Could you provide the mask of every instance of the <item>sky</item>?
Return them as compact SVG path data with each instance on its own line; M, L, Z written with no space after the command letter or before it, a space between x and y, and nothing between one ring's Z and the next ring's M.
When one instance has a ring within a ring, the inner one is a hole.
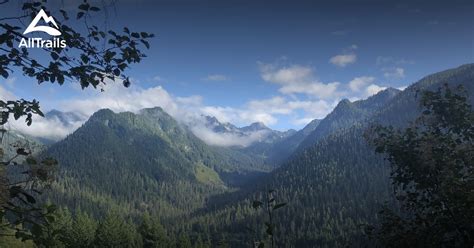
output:
M55 109L78 112L86 117L101 108L110 108L115 111L136 111L145 107L161 106L178 120L184 120L191 114L211 115L220 120L242 126L255 122L261 122L276 130L299 129L315 118L322 118L332 110L340 100L346 98L352 101L365 98L387 87L403 88L430 74L474 61L474 1L358 1L354 0L316 1L212 1L184 0L170 1L120 0L107 9L107 22L102 11L94 17L97 23L106 23L110 28L121 30L125 25L132 30L155 33L146 57L140 64L133 65L126 73L132 77L132 87L125 89L118 83L109 83L103 92L92 89L82 90L74 81L61 86L44 83L40 85L16 71L8 80L0 79L0 97L38 99L44 111ZM61 7L74 10L74 1L50 1L53 16L61 16L57 10ZM15 2L0 10L1 17L21 12L21 5Z

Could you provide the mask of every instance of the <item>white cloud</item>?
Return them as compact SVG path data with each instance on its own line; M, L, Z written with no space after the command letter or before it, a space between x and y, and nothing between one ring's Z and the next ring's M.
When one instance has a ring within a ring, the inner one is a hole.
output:
M376 59L376 65L380 67L383 74L386 79L396 80L397 79L401 79L405 77L405 69L400 66L407 65L411 65L415 63L413 60L403 59L405 58L398 59L389 56L383 57L385 56L378 56Z
M320 101L305 101L300 103L303 109L307 115L311 116L312 119L321 119L325 117L328 113L332 111L332 109L336 106L338 101L333 101L332 103L322 100L318 100Z
M177 103L178 103L186 105L197 106L202 104L203 100L202 96L196 95L192 95L194 96L186 97L176 97L176 99Z
M339 84L339 82L334 82L326 84L318 82L313 82L315 83L305 84L292 84L283 86L280 90L281 93L286 94L299 93L303 93L315 96L319 98L321 98L325 99L334 97L338 92L337 93L337 88Z
M285 85L286 84L296 84L311 81L313 76L313 71L310 67L306 67L298 65L294 65L289 67L278 68L277 66L270 64L260 64L261 74L262 79L269 82Z
M406 84L405 86L401 86L397 88L397 89L402 91L406 89L407 88Z
M357 44L352 44L352 45L344 49L343 49L342 53L334 56L329 59L329 63L340 67L344 67L357 61L357 56L355 52L358 48Z
M357 77L350 81L349 83L349 87L352 91L357 92L361 91L364 88L369 84L373 82L375 79L374 77L364 76L362 77Z
M202 125L191 126L191 130L196 136L210 145L221 146L227 147L230 146L240 146L245 147L255 142L264 139L268 135L268 131L264 130L259 131L251 133L245 136L240 136L236 134L230 133L216 133Z
M33 121L31 125L27 126L25 118L21 118L17 120L10 118L6 126L9 130L13 130L34 137L41 138L45 138L53 140L57 140L62 138L69 134L81 126L85 119L78 121L71 122L67 124L62 122L58 118L47 119L42 117L38 115L33 115ZM0 84L0 99L5 100L16 100L20 97L15 96L12 92L6 90Z
M388 87L379 86L375 84L370 84L372 85L369 85L366 89L367 96L375 95L376 94L380 91L384 90Z
M274 114L288 114L292 112L293 108L287 104L286 98L279 96L275 97L273 97L268 99L260 100L254 100L250 101L247 105L248 109L257 111L262 112Z
M292 120L291 122L293 125L304 126L308 124L316 118L308 117L304 117L306 118L300 118Z
M354 53L350 54L342 54L331 57L329 61L332 64L340 67L344 67L350 64L351 64L355 63L357 59L357 55Z
M279 91L284 94L304 94L324 99L335 97L337 94L338 82L334 82L326 84L317 80L314 76L313 68L299 65L294 65L287 67L280 67L276 65L259 63L262 80L280 85Z
M40 138L44 138L52 140L59 140L63 138L74 131L78 128L84 123L86 119L79 121L70 122L66 124L62 122L57 118L48 119L35 115L33 118L33 123L28 127L22 118L16 121L9 121L8 128L33 137Z
M198 95L184 96L173 96L160 86L145 89L136 84L126 89L120 83L110 83L104 86L104 93L93 90L78 91L79 95L75 98L57 102L60 111L69 111L83 115L84 119L67 125L56 119L42 119L35 117L32 127L26 127L23 123L15 128L25 133L38 137L44 137L52 139L60 139L78 128L87 118L99 109L108 108L116 112L132 111L136 113L143 108L160 107L179 121L190 126L194 134L209 144L214 145L229 146L233 145L246 146L264 137L265 133L252 133L244 136L240 135L216 133L205 126L203 121L195 121L202 119L202 115L214 116L221 122L229 122L238 126L243 126L255 122L262 122L268 126L277 124L280 117L285 116L293 125L303 125L316 118L324 118L334 107L340 98L353 96L364 97L375 93L384 88L373 83L375 78L367 76L354 78L343 91L339 91L339 82L324 84L317 80L311 67L296 65L283 67L272 64L260 64L261 77L266 81L279 85L279 91L283 94L264 99L255 99L238 106L218 106L206 105L202 97ZM3 99L7 96L16 99L14 95L0 87L0 95Z
M241 108L224 107L216 106L207 106L203 104L203 100L201 96L177 97L173 96L160 86L146 89L133 85L129 88L125 88L119 84L111 83L105 86L105 92L89 91L85 91L81 92L81 97L60 102L61 111L69 111L86 116L82 121L65 125L57 119L53 119L35 118L32 126L28 127L22 123L15 126L15 130L37 137L42 137L57 140L64 137L82 125L87 118L99 109L108 108L115 112L131 111L136 113L143 108L161 107L169 114L179 121L185 124L196 123L195 121L201 118L201 115L209 115L214 116L222 122L230 122L239 125L247 125L253 122L262 122L267 125L271 125L277 123L277 118L271 113L266 113L263 109L257 110L249 108L250 103ZM203 139L206 143L214 145L236 145L245 146L263 137L263 133L254 134L252 133L245 136L231 136L231 134L223 134L215 133L211 130L205 130L205 125L193 125L191 128L195 135ZM3 92L0 87L0 92L3 96Z
M161 86L143 89L135 85L126 88L117 83L110 83L105 86L104 92L93 91L91 94L85 96L81 93L82 97L65 101L61 103L62 109L65 111L78 112L88 116L100 109L108 108L116 112L122 112L127 111L136 112L144 108L149 108L157 106L161 107L171 114L177 111L178 107L172 96L165 90Z
M279 96L268 99L250 101L247 105L247 107L250 111L267 113L274 114L288 115L293 113L296 110L303 110L307 113L310 114L316 118L320 118L326 115L333 107L327 101L323 100L315 100L313 101L309 100L305 101L295 100L287 100L286 98Z
M277 118L272 115L261 110L252 109L244 108L241 109L229 107L211 106L202 106L199 110L202 114L216 117L219 121L224 122L228 122L232 123L236 125L244 125L255 122L261 122L267 125L273 125L277 123Z
M226 81L230 79L227 76L219 74L211 74L213 75L209 75L202 80L209 81Z
M289 121L294 125L303 126L315 119L323 119L326 115L332 111L339 101L337 100L330 102L323 100L317 101L303 101L289 102L288 104L295 107L295 109L302 109L304 112L304 117L300 117L298 116Z
M249 123L260 122L264 123L266 125L273 125L277 123L278 119L272 115L268 113L260 112L255 112L251 110L243 110L245 111L240 111L239 115L240 119L249 122Z
M104 92L101 93L95 92L81 99L72 99L61 103L63 111L78 112L88 116L102 108L108 108L116 112L130 111L137 112L144 108L154 107L158 106L162 108L180 122L190 124L191 128L195 135L202 139L208 144L225 146L230 145L236 145L245 146L263 137L264 133L254 134L250 134L246 136L231 136L231 134L214 133L212 130L206 128L203 124L199 125L199 120L203 114L216 117L221 122L229 122L239 126L243 126L255 122L262 122L266 125L273 125L277 123L279 115L295 116L295 111L303 111L307 118L322 118L333 109L336 102L329 103L325 100L309 100L303 101L296 99L290 100L283 96L277 96L266 99L252 100L240 107L218 106L213 106L205 105L201 96L177 97L170 94L160 86L146 89L139 88L138 86L132 86L126 89L118 84L108 84ZM68 132L58 132L62 135Z
M390 79L400 79L405 77L405 71L403 68L399 67L395 67L393 68L383 68L382 70L384 73L384 77Z
M371 96L377 93L382 90L386 89L388 87L381 86L374 83L376 79L375 77L367 76L363 76L359 77L356 77L348 83L348 87L351 91L352 93L345 96L348 98L352 101L363 99Z

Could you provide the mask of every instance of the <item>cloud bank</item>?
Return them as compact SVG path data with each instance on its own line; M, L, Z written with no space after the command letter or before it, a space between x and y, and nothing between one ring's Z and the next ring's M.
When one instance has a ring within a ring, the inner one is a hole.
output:
M33 117L33 122L31 126L27 126L24 118L21 118L15 121L13 118L9 119L9 122L5 125L7 129L16 131L34 137L39 138L43 138L53 140L58 140L63 138L81 126L85 120L86 116L83 116L83 120L71 120L66 123L61 121L57 117L49 118L45 118L35 115ZM20 98L16 96L11 92L7 90L0 85L0 99L5 100L16 100Z
M197 95L185 96L174 96L160 86L145 88L140 87L140 83L135 83L129 88L125 88L119 83L109 83L104 86L104 93L93 89L79 90L75 98L55 102L54 106L58 106L59 111L75 113L81 118L64 122L56 117L46 118L34 117L33 125L28 127L21 121L12 122L11 126L15 129L28 135L56 140L60 139L71 133L83 124L92 114L100 109L107 108L115 112L121 112L128 111L137 113L144 108L160 107L180 122L189 125L194 134L210 145L227 146L246 146L265 137L265 132L254 133L245 135L229 133L217 133L207 127L203 116L212 116L224 123L228 122L238 126L244 126L254 122L261 122L268 126L277 125L283 118L293 125L302 126L315 119L324 118L337 104L343 98L354 100L365 98L387 88L376 83L376 78L369 76L359 76L346 83L336 82L323 82L317 78L314 67L296 64L266 63L258 62L258 67L261 79L267 83L277 85L279 94L268 98L258 99L252 99L239 106L226 106L206 105L202 96ZM0 86L0 99L18 99L15 95ZM216 74L208 77L211 81L229 79L225 76ZM357 48L352 45L351 52ZM163 80L157 77L155 81Z
M257 141L263 140L269 133L269 131L265 130L258 131L249 133L245 135L240 135L233 133L217 133L208 128L203 125L195 125L191 127L191 131L199 138L204 141L209 145L228 147L233 146L237 146L246 147Z

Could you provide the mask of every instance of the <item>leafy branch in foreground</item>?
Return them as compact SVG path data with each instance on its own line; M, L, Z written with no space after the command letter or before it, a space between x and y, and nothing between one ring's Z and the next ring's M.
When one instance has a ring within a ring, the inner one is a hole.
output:
M38 115L43 117L44 115L41 111L39 106L39 102L35 100L31 101L24 100L24 99L13 101L6 101L0 100L0 125L6 124L11 113L16 121L17 120L25 115L26 117L25 121L29 127L32 123L32 118L34 114Z
M49 8L46 0L25 1L22 6L21 14L0 18L0 76L7 79L14 73L21 71L24 76L34 79L39 85L45 82L62 85L66 82L79 83L82 89L92 86L103 90L107 82L120 82L127 88L130 84L130 79L125 72L129 65L138 63L146 56L141 50L150 48L149 41L155 35L145 32L134 32L125 26L122 32L103 29L93 24L92 18L102 9L85 0L78 5L76 11L69 8L60 9L55 13L54 17L61 33L60 38L66 41L66 46L60 46L52 48L37 48L33 54L25 47L18 46L22 40L27 38L22 31L25 27L24 23L28 23L43 9L49 16L57 9ZM1 144L0 152L0 214L1 228L16 228L16 237L23 240L32 239L39 246L43 245L50 246L49 242L50 236L47 228L54 220L53 214L55 206L37 207L36 196L52 180L54 168L58 165L54 159L39 160L33 157L33 153L24 147L17 147L16 152L12 157L5 158L5 148L10 144ZM28 126L32 124L34 115L44 116L37 101L21 99L0 99L0 125L7 124L11 116L16 120L24 117ZM11 1L7 0L2 0L0 5L3 9ZM2 127L2 138L5 131ZM102 1L105 7L107 1ZM48 234L45 240L44 233ZM15 6L17 1L12 1ZM12 230L8 230L9 236Z
M92 5L85 1L78 6L77 10L59 9L61 19L56 18L61 34L61 38L66 41L67 47L40 48L38 52L32 53L25 47L19 48L20 40L27 38L21 31L24 27L23 23L27 23L33 19L40 10L44 10L50 15L46 0L25 2L22 7L23 14L7 18L0 18L0 76L6 79L18 68L26 76L35 79L38 84L46 82L56 83L62 85L67 81L80 84L82 88L103 86L108 82L122 82L125 87L130 86L130 78L124 73L130 64L139 63L146 55L142 52L143 48L150 48L149 41L155 35L145 32L134 32L125 27L122 32L111 30L105 30L95 25L91 25L92 19L101 8ZM0 103L0 125L6 123L10 114L14 114L15 119L27 115L27 123L31 125L31 114L38 114L42 116L36 101L19 100L6 102L1 98ZM9 4L8 0L0 3L2 5ZM72 25L73 21L84 25ZM77 16L71 19L70 16Z
M269 190L266 195L266 199L262 202L257 200L253 201L252 206L255 210L262 208L265 212L268 218L265 222L265 231L266 235L270 238L271 248L275 247L275 241L274 234L275 230L274 215L274 211L275 211L287 205L287 203L277 203L274 194L276 190ZM253 245L257 248L263 248L266 242L262 240L256 240ZM258 232L257 237L258 239Z
M473 247L474 241L474 113L467 101L467 94L461 86L454 91L446 85L434 92L424 92L421 99L421 103L423 110L422 115L410 126L404 130L397 130L392 127L374 126L366 132L366 136L370 143L375 147L377 152L386 154L388 160L391 164L391 177L395 195L402 208L398 211L385 206L381 213L382 221L380 227L371 227L369 231L383 247Z
M0 186L1 190L0 201L0 220L2 223L0 230L0 237L11 229L15 229L15 236L23 240L34 239L34 235L24 229L24 225L31 227L31 230L40 230L55 209L54 205L43 208L37 206L37 198L42 192L53 181L57 164L56 160L49 158L41 160L34 157L28 143L20 142L11 145L15 152L15 154L8 157L5 153L4 146L0 146Z

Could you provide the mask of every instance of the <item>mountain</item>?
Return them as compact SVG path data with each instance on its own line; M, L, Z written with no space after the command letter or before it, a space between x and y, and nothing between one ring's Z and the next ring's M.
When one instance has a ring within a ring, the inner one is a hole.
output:
M341 102L317 127L313 132L319 135L312 137L314 143L293 156L279 168L258 180L247 189L214 197L208 201L209 212L197 216L191 220L192 232L206 226L219 231L213 235L224 235L228 237L232 246L244 246L242 240L250 240L253 234L245 227L263 228L264 216L258 214L252 207L252 200L262 200L262 194L269 189L275 189L277 201L289 204L274 214L277 246L292 245L296 247L368 247L371 241L367 239L364 230L367 225L376 223L378 219L377 213L385 202L393 204L389 177L390 171L387 162L368 145L363 136L368 125L375 122L389 124L399 127L405 126L420 114L417 92L425 90L435 90L445 84L455 87L460 84L466 88L472 103L474 96L474 63L427 76L401 92L390 90L365 100L352 103L346 100ZM182 221L175 225L185 225ZM319 127L326 132L318 131ZM208 221L214 220L210 225Z
M374 114L400 93L400 90L392 88L388 88L364 100L359 100L351 103L349 100L345 99L339 102L332 112L319 122L318 126L303 140L297 149L298 152L300 152L316 143L320 139L338 130L350 127L354 125L360 125L367 121L368 118Z
M425 77L416 83L406 88L403 93L396 96L377 113L372 119L373 122L377 122L386 125L392 125L402 127L406 126L409 122L413 120L420 114L419 102L420 91L427 90L434 91L446 84L453 89L460 85L462 85L470 97L468 99L471 105L474 106L474 64L467 64L458 67L433 74Z
M265 125L264 123L260 122L256 122L254 123L253 123L248 126L245 126L239 129L242 131L245 132L253 132L265 130L272 130L266 126Z
M235 135L239 137L249 137L255 134L259 134L259 138L250 143L248 146L252 146L256 143L272 143L280 139L288 136L292 134L292 131L286 132L282 132L271 129L261 122L256 122L244 127L238 127L230 123L222 123L217 120L217 118L209 116L204 116L205 122L205 126L211 130L217 133L222 134L230 134Z
M30 133L35 136L37 140L46 145L50 145L65 137L66 135L80 127L87 119L87 116L79 113L71 112L65 112L54 109L45 113L44 118L40 118L35 120L43 125L53 126L57 129L47 134L41 133ZM23 131L28 131L27 129Z
M204 124L205 129L198 127L203 124L199 121L194 122L190 125L190 129L200 138L208 144L220 146L207 139L210 136L218 136L226 140L233 140L233 145L228 145L223 148L214 148L229 153L239 153L239 156L247 156L251 158L255 161L261 161L269 170L275 168L278 163L274 162L277 160L280 161L287 157L298 145L302 138L298 137L305 137L308 132L314 125L314 123L309 124L308 127L298 132L294 130L290 130L283 132L271 129L261 122L256 122L244 127L238 127L230 123L221 123L215 117L207 116L203 116ZM279 146L284 151L275 153ZM297 134L296 139L285 141ZM208 129L213 133L209 136Z
M223 123L219 122L217 118L210 116L204 116L205 124L206 127L217 133L230 133L241 134L241 130L232 124L228 123Z
M48 199L74 209L80 209L98 216L103 215L106 209L114 208L133 218L145 211L159 214L170 233L185 233L192 237L209 237L216 246L222 238L232 247L244 247L255 237L249 228L264 229L264 215L251 207L254 200L262 200L263 193L273 188L278 202L288 202L286 206L274 214L277 247L291 244L295 247L343 247L347 246L366 247L370 242L363 233L365 227L378 221L377 213L385 202L392 204L389 164L366 143L364 136L367 126L374 123L404 127L420 114L419 101L420 90L435 90L445 84L455 87L461 83L470 95L469 101L473 104L474 84L474 63L427 76L402 91L389 88L365 100L356 101L342 100L331 113L321 120L315 120L299 131L280 132L270 129L259 122L240 128L228 123L221 123L215 118L206 116L206 128L218 133L236 137L262 132L267 133L249 145L224 147L208 145L195 135L191 127L179 123L160 108L145 109L136 114L128 112L116 113L109 110L99 110L80 128L63 140L49 147L45 153L60 160L61 171Z
M152 212L158 212L163 216L171 216L187 213L203 205L208 196L229 190L218 173L228 173L252 170L257 170L258 165L236 155L214 150L199 139L190 131L158 107L143 110L136 114L128 112L115 113L105 108L93 114L85 124L63 140L52 145L44 154L58 159L61 170L58 182L54 186L54 193L48 196L52 201L64 204L72 208L79 208L95 213L101 213L112 206L134 214L146 210Z
M249 137L253 134L260 134L257 139L253 140L249 145L242 147L231 147L232 150L236 150L254 158L262 160L272 168L276 168L287 159L296 151L300 152L317 142L318 140L334 131L348 127L356 123L361 123L383 106L401 91L393 88L388 88L367 99L353 102L353 103L346 99L342 100L330 114L323 120L314 120L299 131L290 130L286 132L281 132L268 128L261 122L253 123L248 126L239 128L229 123L221 123L215 117L205 116L205 126L216 133L236 135L238 137Z
M302 142L317 128L321 121L322 120L316 119L309 123L302 129L298 131L291 133L284 138L275 143L271 148L267 159L268 163L275 164L275 168L291 156Z
M75 123L79 122L83 122L86 118L86 116L73 112L64 112L54 109L47 112L44 117L50 120L55 119L59 121L63 126L70 127L75 125Z

